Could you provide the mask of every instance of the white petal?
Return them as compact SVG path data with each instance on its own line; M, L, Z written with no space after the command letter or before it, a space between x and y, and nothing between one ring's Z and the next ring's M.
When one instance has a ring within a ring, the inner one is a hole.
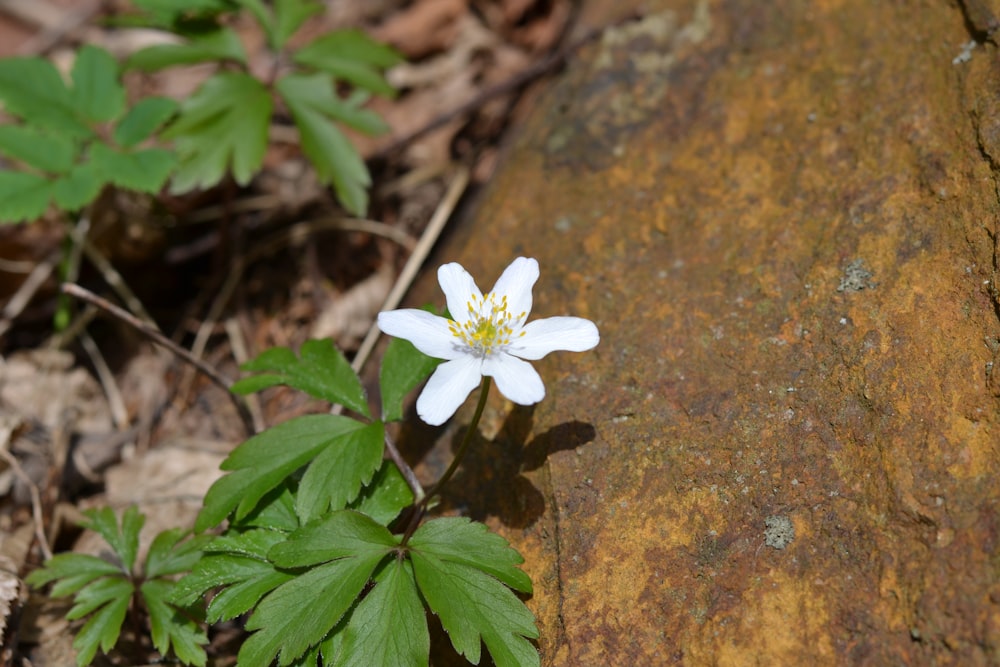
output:
M500 392L510 400L521 405L530 405L541 401L545 395L545 388L540 376L530 364L507 354L502 353L488 358L483 362L482 374L493 377Z
M494 286L492 293L499 299L507 297L508 311L513 318L518 318L522 322L526 319L531 310L532 304L532 288L539 276L539 266L537 260L532 258L518 257L505 270Z
M441 425L453 415L475 387L479 384L481 376L481 361L475 357L464 355L463 356L439 365L430 378L418 398L416 405L417 413L424 422L434 426Z
M523 336L516 337L506 349L509 353L528 360L537 360L554 351L584 351L594 348L600 341L599 331L594 323L586 319L574 317L553 317L533 321L524 326L522 330Z
M438 271L438 277L439 283L445 295L448 309L452 319L460 324L464 324L470 319L469 308L470 301L474 300L478 302L482 301L482 294L471 275L458 263L450 263L441 266Z
M378 313L377 323L382 332L388 335L408 340L419 350L429 356L441 359L453 359L463 354L456 344L458 342L450 332L448 320L422 310L414 309L402 309Z

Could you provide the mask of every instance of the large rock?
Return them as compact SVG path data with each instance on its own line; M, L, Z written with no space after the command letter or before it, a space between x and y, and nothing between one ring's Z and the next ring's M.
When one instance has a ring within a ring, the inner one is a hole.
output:
M863 665L1000 664L1000 331L998 231L1000 154L1000 64L994 41L970 45L997 24L989 1L873 2L869 0L678 0L644 3L645 17L620 24L584 50L544 95L512 148L474 221L456 232L439 257L462 261L485 287L519 253L540 259L535 315L575 314L596 320L604 338L592 354L556 354L538 364L551 395L531 412L493 402L497 426L470 461L450 501L489 518L524 554L537 591L529 603L539 616L545 665ZM595 24L630 4L591 1L582 18Z

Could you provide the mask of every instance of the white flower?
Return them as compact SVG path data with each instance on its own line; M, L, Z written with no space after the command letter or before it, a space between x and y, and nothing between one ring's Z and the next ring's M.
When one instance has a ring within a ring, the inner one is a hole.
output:
M484 376L492 377L501 393L513 402L523 405L533 404L545 397L545 388L539 375L526 360L537 360L554 351L586 351L599 343L599 331L592 321L575 317L553 317L526 323L532 304L532 287L540 275L536 259L519 257L508 266L489 293L484 297L467 271L457 263L442 265L438 272L439 283L446 297L451 320L417 309L405 309L383 312L378 315L378 324L383 333L408 340L423 353L447 361L437 367L418 399L416 407L420 418L430 425L440 425L453 415Z

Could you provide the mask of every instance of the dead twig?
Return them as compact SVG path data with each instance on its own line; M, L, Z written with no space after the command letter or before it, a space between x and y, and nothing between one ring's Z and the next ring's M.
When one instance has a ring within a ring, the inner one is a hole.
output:
M128 424L128 412L121 392L112 373L95 341L85 330L80 333L80 343L90 359L105 393L113 420L119 430L127 428Z
M425 492L412 468L408 465L387 433L384 438L385 446L385 450L389 458L397 467L407 483L414 495L414 505L419 504L424 498Z
M36 539L46 561L54 556L44 532L44 520L40 493L38 487L30 478L10 451L5 447L0 447L0 455L10 466L14 474L28 489L31 501L33 522Z
M256 432L253 419L245 403L240 397L230 391L231 381L190 353L166 337L150 325L140 320L127 311L74 283L66 283L62 285L62 292L90 303L128 324L200 371L225 391L234 405L248 433L252 435Z
M10 329L14 320L24 309L38 290L50 276L58 263L60 252L54 252L36 265L0 313L0 337Z

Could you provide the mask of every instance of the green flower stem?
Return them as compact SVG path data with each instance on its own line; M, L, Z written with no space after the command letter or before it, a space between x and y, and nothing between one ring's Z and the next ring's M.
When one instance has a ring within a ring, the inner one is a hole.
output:
M437 495L454 474L464 458L475 434L487 401L491 384L491 378L485 375L481 384L479 400L476 409L459 448L449 467L441 477L418 503L399 546L405 546L420 523L432 498Z

